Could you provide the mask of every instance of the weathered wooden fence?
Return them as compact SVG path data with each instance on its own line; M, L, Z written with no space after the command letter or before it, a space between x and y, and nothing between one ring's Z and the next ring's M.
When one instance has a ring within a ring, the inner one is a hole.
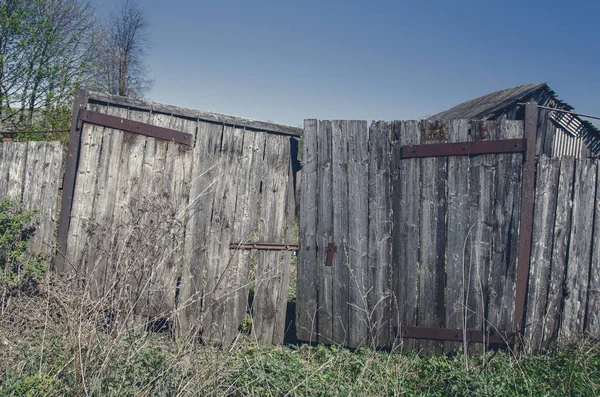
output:
M297 294L297 332L299 339L352 346L376 346L430 352L450 351L459 348L463 341L497 343L510 339L521 323L528 262L522 264L521 299L517 290L518 254L528 256L528 250L518 249L528 241L519 235L524 150L523 129L521 122L472 122L461 120L443 123L407 121L373 123L369 129L365 121L306 121L305 125L300 222L300 243ZM600 249L593 243L592 230L598 231L596 240L600 243L600 218L595 217L596 165L590 160L573 161L542 158L539 163L535 202L535 219L526 317L523 323L526 340L536 349L559 333L566 342L587 332L598 335L598 294ZM467 145L444 146L451 157L436 155L435 143L474 142L474 155L460 155L472 149Z
M61 179L61 169L63 158L63 148L59 142L32 142L8 142L0 143L0 200L6 198L23 203L24 207L38 212L37 218L39 223L29 246L33 253L52 253L55 242L55 231L57 215L57 201Z
M111 310L115 326L136 316L165 319L181 333L199 332L204 341L228 344L234 340L242 323L251 315L253 332L260 341L267 343L283 342L291 251L253 251L236 249L238 244L260 241L284 243L293 239L294 211L294 194L290 147L298 129L92 93L87 102L82 99L70 146L70 156L77 159L76 173L67 171L63 209L65 223L61 224L62 245L68 260L59 270L69 271L69 262L94 295L114 304Z

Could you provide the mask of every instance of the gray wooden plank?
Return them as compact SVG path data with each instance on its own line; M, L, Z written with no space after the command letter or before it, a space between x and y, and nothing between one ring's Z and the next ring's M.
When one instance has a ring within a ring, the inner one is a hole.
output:
M391 214L390 199L390 142L391 124L386 122L375 122L370 126L369 141L369 150L368 223L368 279L367 296L369 345L375 348L387 346L390 336L390 303L391 291L390 264Z
M88 229L92 212L96 181L96 169L98 165L102 135L97 132L101 127L90 125L84 125L82 129L82 135L80 155L76 177L75 185L67 245L66 257L69 263L81 278L87 275L86 265L83 258L89 239Z
M265 147L262 181L263 186L260 209L259 239L263 241L276 242L284 242L286 235L287 216L286 211L288 191L287 187L289 166L289 140L282 136L267 136ZM284 252L259 251L256 273L255 301L253 307L254 322L253 329L255 337L259 342L272 344L275 333L275 324L282 324L285 317L285 311L281 311L282 301L287 302L287 285L283 285L289 281L289 261L284 264Z
M465 304L466 298L465 279L469 275L465 273L465 264L468 263L469 253L465 248L470 230L468 201L469 195L469 166L470 162L468 156L453 156L448 158L447 229L446 295L445 320L445 328L466 330L466 308ZM454 120L448 124L448 142L467 142L469 138L469 124L467 120ZM446 341L444 345L444 352L452 352L466 346L461 343Z
M421 144L421 137L416 121L396 121L394 125L392 147L392 211L393 215L392 238L393 290L395 301L392 311L394 323L392 327L392 337L394 341L394 349L398 348L402 352L409 352L414 350L416 346L415 340L411 339L395 338L401 326L417 326L418 268L419 259L420 213L421 206L420 197L420 159L401 159L401 147L405 145Z
M514 314L518 243L519 239L518 231L520 215L521 187L521 182L523 155L519 153L495 155L495 198L493 204L493 224L492 239L493 247L489 283L487 314L487 327L493 331L512 331ZM524 136L522 123L514 121L501 121L497 130L497 139L516 139Z
M43 184L41 188L41 208L39 233L48 251L52 251L56 241L55 234L57 225L59 206L59 188L61 183L62 177L63 146L58 142L47 142L43 167Z
M494 155L481 155L472 157L470 167L470 179L471 193L469 197L470 215L469 223L473 228L471 233L468 247L471 251L470 258L467 268L469 276L467 287L467 328L473 330L485 330L485 311L488 292L488 278L492 253L493 198L495 194L494 187L494 174L495 168ZM472 121L471 126L472 141L492 139L496 136L497 123L493 122L486 122Z
M232 230L235 211L235 196L237 177L239 169L238 164L242 150L243 138L243 130L225 126L221 141L220 160L219 164L218 175L229 175L229 178L219 178L214 199L210 231L206 277L206 287L204 295L204 303L206 307L203 318L203 329L202 338L207 342L227 345L234 341L229 339L238 329L226 317L227 300L232 299L231 290L235 278L231 271L233 265L229 245L232 241Z
M27 161L27 142L19 142L14 144L12 152L12 159L10 163L10 167L8 170L8 174L7 197L18 202L22 202L22 196L23 194L25 170Z
M112 236L116 231L112 225L114 207L116 196L118 175L120 171L121 150L123 143L123 131L105 129L98 132L104 135L102 146L102 152L97 170L98 176L92 217L97 226L97 234L88 258L90 265L89 276L93 295L99 297L104 295L107 289L107 267L111 258Z
M4 199L7 198L8 181L9 165L11 161L12 157L12 151L9 149L14 145L7 142L0 142L0 199Z
M348 243L348 201L349 197L348 188L348 138L349 130L347 121L334 120L332 124L332 190L333 212L333 241L337 246L337 252L333 257L333 298L332 302L333 308L333 343L347 346L349 325L348 321L349 309L348 303L349 271L348 254L349 250Z
M291 275L293 270L291 264L293 254L289 251L282 252L282 276L280 281L276 314L272 344L281 345L284 343L286 333L289 332L286 322L289 299L289 292ZM285 209L285 221L286 219L284 242L297 243L296 220L296 208L294 178L294 171L292 155L291 151L293 138L287 139L286 152L288 166L287 187L287 197Z
M348 150L349 229L349 327L349 347L356 347L365 346L368 341L368 304L367 300L368 278L368 263L367 259L368 243L368 129L366 121L349 121Z
M303 166L300 196L300 213L299 236L300 244L297 274L297 297L296 316L297 338L304 341L316 342L316 320L318 288L318 270L316 258L317 197L317 120L304 120L303 156L302 158Z
M591 246L593 225L590 221L590 217L594 210L594 206L596 183L596 165L592 159L579 159L576 163L574 188L572 221L565 285L567 294L564 300L563 314L559 336L563 342L572 343L580 340L583 335L589 282L589 273L591 257Z
M193 172L190 190L190 199L188 205L188 216L189 220L186 227L186 238L184 259L178 307L180 314L179 322L181 329L180 334L187 332L193 337L201 330L202 298L207 258L208 234L215 191L218 179L218 153L223 130L223 126L218 124L199 122L193 154Z
M586 312L586 325L585 332L593 338L600 338L600 176L597 175L596 182L597 183L594 213L594 221L592 241L592 254L590 270L589 290L587 307ZM600 174L600 169L598 160L595 161L597 170Z
M539 350L542 346L543 330L550 279L552 251L554 229L559 180L559 170L560 160L543 155L538 158L534 211L534 226L533 230L531 262L528 290L524 335L528 346L533 350Z
M42 187L45 183L44 178L44 163L46 147L46 142L29 141L27 145L26 163L24 165L24 176L22 197L21 201L26 208L37 212L35 223L36 225L36 231L33 237L28 243L28 248L32 254L42 253L44 246L43 235L40 230L42 211Z
M258 131L266 131L295 136L301 136L303 132L301 128L260 121L239 117L231 116L199 110L182 108L133 98L128 98L102 93L94 92L90 92L89 101L96 102L115 104L127 107L159 113L193 119L224 124L231 126L244 127L254 129Z
M442 328L444 321L444 289L446 234L446 201L447 157L434 157L421 159L421 187L420 191L421 207L421 219L419 261L418 325L424 327ZM447 125L439 122L431 122L426 120L420 122L421 140L427 144L444 143L447 139ZM423 340L419 342L421 352L425 354L440 354L443 350L443 341L427 341Z
M261 175L256 175L256 168L252 168L252 165L257 166L257 158L263 158L264 139L260 139L260 133L245 130L237 184L235 212L232 241L236 243L243 243L252 240L257 230L257 219L258 201L256 192L260 187L255 185L260 184ZM227 310L233 321L239 325L243 323L247 315L249 287L250 282L249 273L253 256L249 251L241 250L236 250L231 252L236 274L233 297L229 302ZM262 146L257 148L257 143Z
M564 157L560 159L560 165L558 189L556 209L556 216L554 224L552 253L551 258L550 280L549 284L546 311L544 319L544 329L542 343L544 346L557 337L560 325L561 309L563 304L565 275L571 230L572 212L572 204L574 180L575 160L571 157Z
M319 268L319 284L317 322L318 326L318 342L330 344L333 342L333 302L332 279L333 275L332 267L327 265L327 245L332 242L333 222L332 183L332 128L331 121L322 120L318 123L317 146L317 189L318 193L317 212L317 242L318 246L317 259L317 264Z

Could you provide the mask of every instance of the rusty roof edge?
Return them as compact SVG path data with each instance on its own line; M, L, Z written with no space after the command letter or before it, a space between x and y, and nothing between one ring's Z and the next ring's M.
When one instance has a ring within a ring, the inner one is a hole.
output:
M255 130L268 132L285 135L300 137L304 134L302 128L268 122L233 116L199 110L180 107L149 101L98 92L89 91L89 102L103 103L153 112L193 119L197 119L205 121L235 126L243 127Z

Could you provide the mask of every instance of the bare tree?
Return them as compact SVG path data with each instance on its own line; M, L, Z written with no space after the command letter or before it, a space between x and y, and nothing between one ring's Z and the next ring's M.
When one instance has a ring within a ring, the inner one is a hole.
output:
M148 78L148 72L145 61L149 44L147 15L133 0L122 0L111 15L103 34L103 45L99 57L97 84L96 88L112 94L129 97L142 97L152 87L152 80Z
M61 113L63 108L68 108L75 87L85 82L86 75L85 70L92 60L94 54L96 21L92 10L88 2L83 0L2 0L0 4L0 99L1 121L6 126L30 125L34 123L36 118L48 119L48 114Z

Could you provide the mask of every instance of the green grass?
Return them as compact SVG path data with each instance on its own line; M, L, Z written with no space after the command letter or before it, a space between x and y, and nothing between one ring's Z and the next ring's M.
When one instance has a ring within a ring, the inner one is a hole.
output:
M98 334L82 343L63 334L33 335L29 340L8 347L0 357L0 395L174 395L262 395L266 396L295 395L318 396L340 395L475 396L594 396L600 394L600 347L587 342L565 350L518 358L503 352L465 359L461 356L423 357L362 350L352 352L344 348L306 345L300 346L260 347L249 339L239 342L230 349L226 349L179 343L165 335L146 334L112 340L108 335Z

